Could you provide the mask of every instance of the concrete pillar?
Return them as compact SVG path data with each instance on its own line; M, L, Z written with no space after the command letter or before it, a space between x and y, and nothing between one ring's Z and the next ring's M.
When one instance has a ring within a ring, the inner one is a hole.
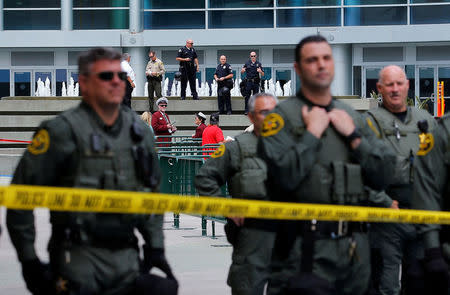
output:
M4 14L3 7L3 1L0 1L0 31L4 30L3 29L3 12Z
M147 64L148 60L148 56L146 52L146 47L133 47L123 51L128 52L131 56L130 64L134 71L136 76L135 84L136 84L135 96L144 96L144 91L145 83L147 82L145 74L145 68Z
M142 31L142 17L143 19L142 10L142 1L140 0L132 0L134 1L130 1L129 14L129 31L132 33L137 33Z
M73 9L72 11L73 5L73 1L71 0L61 0L61 30L64 31L71 31L73 28Z
M350 44L333 44L331 46L333 51L333 55L335 64L335 75L334 80L331 87L332 94L337 96L348 95L352 95L352 52Z

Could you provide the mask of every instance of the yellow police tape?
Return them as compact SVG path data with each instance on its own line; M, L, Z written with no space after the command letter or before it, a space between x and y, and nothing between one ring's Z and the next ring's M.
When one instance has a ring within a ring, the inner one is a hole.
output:
M180 196L158 193L131 192L70 188L44 187L38 186L12 185L0 188L0 205L8 208L29 210L38 207L44 207L57 211L97 212L112 213L135 213L158 214L166 212L186 213L217 216L236 216L269 219L312 220L310 219L333 221L341 220L375 222L423 223L432 224L450 224L450 212L411 210L398 210L383 208L291 203L245 200L207 197Z

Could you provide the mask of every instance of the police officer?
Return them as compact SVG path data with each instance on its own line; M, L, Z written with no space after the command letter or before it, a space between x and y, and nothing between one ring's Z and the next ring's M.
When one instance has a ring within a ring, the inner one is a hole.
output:
M158 191L160 172L152 133L132 110L120 105L125 91L126 73L122 72L120 64L121 55L108 49L95 48L79 56L79 83L84 95L80 105L48 121L42 123L19 163L11 183L18 184L138 191ZM173 278L170 267L165 258L162 228L163 217L159 215L109 214L86 212L50 212L52 232L48 248L51 265L44 264L38 257L34 247L35 235L33 211L7 210L7 227L22 267L22 273L28 290L34 294L139 294L145 290L136 289L136 281L141 281L139 253L134 230L138 230L145 241L143 271L147 272L153 266L157 266Z
M420 124L421 134L419 135L420 143L420 147L415 160L415 177L413 198L411 204L413 209L440 211L449 211L449 193L450 173L449 175L450 157L450 115L445 115L438 123L437 127L433 130L427 130L430 128L424 124ZM447 263L450 261L450 234L448 225L442 226L431 224L425 224L418 227L418 233L422 237L424 245L424 263L426 282L426 288L434 294L448 294L449 285L449 275Z
M382 95L383 103L381 107L373 110L369 110L367 119L375 134L380 138L397 153L395 169L389 187L383 192L376 193L373 201L378 206L396 209L401 208L411 208L411 199L414 179L413 166L414 159L419 147L419 129L417 123L423 120L428 123L430 129L434 128L435 120L427 111L407 106L407 98L409 83L404 72L400 67L392 65L384 68L380 71L377 86L378 92ZM371 227L370 237L371 241L373 270L380 269L380 273L373 272L376 294L400 294L399 271L402 264L404 269L402 286L409 293L421 294L426 293L423 287L424 278L417 275L422 272L419 260L423 258L423 249L416 234L415 226L410 224L380 223L374 223Z
M220 56L220 63L217 67L215 72L214 77L218 84L218 105L220 114L226 114L230 115L232 113L231 100L231 92L230 92L233 87L233 74L231 66L227 62L226 64L227 59L225 55Z
M266 200L265 180L267 179L267 168L263 160L257 156L257 140L265 115L276 106L277 99L270 94L261 93L252 96L249 102L249 118L255 127L253 133L243 133L237 136L234 141L221 145L212 156L201 168L195 178L195 183L200 195L208 195L217 196L221 194L221 188L226 182L232 198L247 198L259 200ZM253 295L262 294L269 275L269 268L271 253L275 236L273 229L271 231L271 222L247 218L231 217L226 226L227 237L233 246L232 263L229 272L227 283L231 287L233 295Z
M250 52L250 58L244 65L241 70L241 74L242 73L246 72L246 86L244 95L245 101L245 115L249 114L248 113L248 101L251 95L258 93L260 89L259 86L261 81L260 76L264 76L264 73L262 69L262 65L257 59L256 52Z
M149 51L149 57L150 59L146 67L146 71L145 73L147 78L148 84L147 88L148 88L149 107L149 111L153 113L154 105L154 94L158 98L162 97L161 89L161 85L162 77L165 73L165 69L164 65L162 61L156 57L156 51Z
M194 100L198 99L196 88L196 73L199 72L199 64L196 51L193 47L193 40L190 39L186 41L186 45L178 50L178 54L176 60L180 62L179 70L181 73L181 98L183 101L186 97L186 92L187 82L189 81L191 92Z
M122 104L127 106L131 109L131 99L132 93L135 87L136 87L135 82L135 73L133 69L130 64L131 58L130 54L126 53L124 53L122 57L122 59L121 66L123 71L127 73L127 78L125 82L126 84L125 90L125 94L123 99Z
M300 41L295 50L296 61L294 67L301 81L302 87L298 94L277 105L273 112L268 114L264 120L258 149L268 166L268 193L271 200L296 202L351 205L363 205L367 199L365 185L381 191L386 185L388 176L392 175L392 162L396 156L376 137L360 114L344 103L336 100L331 95L330 88L334 75L334 63L331 48L326 39L319 35L307 37ZM368 240L365 224L356 222L325 222L313 220L302 222L287 222L278 229L273 256L273 274L269 283L269 294L363 294L367 291L370 275L370 257Z

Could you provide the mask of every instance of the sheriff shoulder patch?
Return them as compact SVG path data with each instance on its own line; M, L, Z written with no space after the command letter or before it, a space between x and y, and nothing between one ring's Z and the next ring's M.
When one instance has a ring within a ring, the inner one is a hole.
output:
M221 144L214 152L211 156L213 158L218 158L223 156L225 152L226 148L224 144Z
M31 143L28 147L28 151L32 154L35 155L46 153L50 145L50 138L47 130L43 129L40 129L34 136Z
M418 156L424 156L433 149L434 145L434 138L432 134L430 133L421 133L420 135L419 133L420 144L419 149L417 153Z
M265 137L271 136L277 134L284 126L284 121L282 117L278 114L276 113L272 113L268 115L267 115L265 119L264 120L261 133L262 136Z

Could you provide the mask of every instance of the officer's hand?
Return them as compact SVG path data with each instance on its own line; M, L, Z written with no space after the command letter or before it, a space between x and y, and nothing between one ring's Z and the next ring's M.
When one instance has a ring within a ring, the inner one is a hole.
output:
M394 200L393 200L391 205L390 208L393 209L399 209L398 205L399 205L398 201Z
M131 84L132 88L135 88L135 85L132 81Z
M191 58L185 58L185 61L191 61Z
M302 116L305 123L308 131L316 137L320 138L322 134L329 125L330 120L326 111L322 108L314 106L310 111L307 106L303 106L302 111Z
M176 125L175 127L173 124L171 128L172 132L178 131L177 130Z
M262 72L261 68L257 68L257 72L262 73Z
M346 111L339 109L332 109L328 114L330 118L330 120L332 124L339 133L344 136L349 136L355 129L355 125L352 118L351 117Z
M229 219L231 219L236 225L237 226L239 227L244 225L244 222L245 218L243 217L229 217Z
M241 69L241 73L244 73L245 72L245 68L244 67Z
M224 77L222 77L218 80L223 81L224 79Z
M144 259L141 271L146 274L150 271L152 267L157 267L166 274L169 279L175 279L170 266L167 261L164 254L164 249L154 248L144 245L143 247L144 255Z
M22 274L28 289L33 295L45 295L54 293L52 275L48 264L43 264L40 260L36 258L37 259L22 262Z
M439 248L430 248L425 250L424 266L426 273L426 279L430 286L433 286L433 294L447 294L448 290L449 282L448 266L445 261Z

